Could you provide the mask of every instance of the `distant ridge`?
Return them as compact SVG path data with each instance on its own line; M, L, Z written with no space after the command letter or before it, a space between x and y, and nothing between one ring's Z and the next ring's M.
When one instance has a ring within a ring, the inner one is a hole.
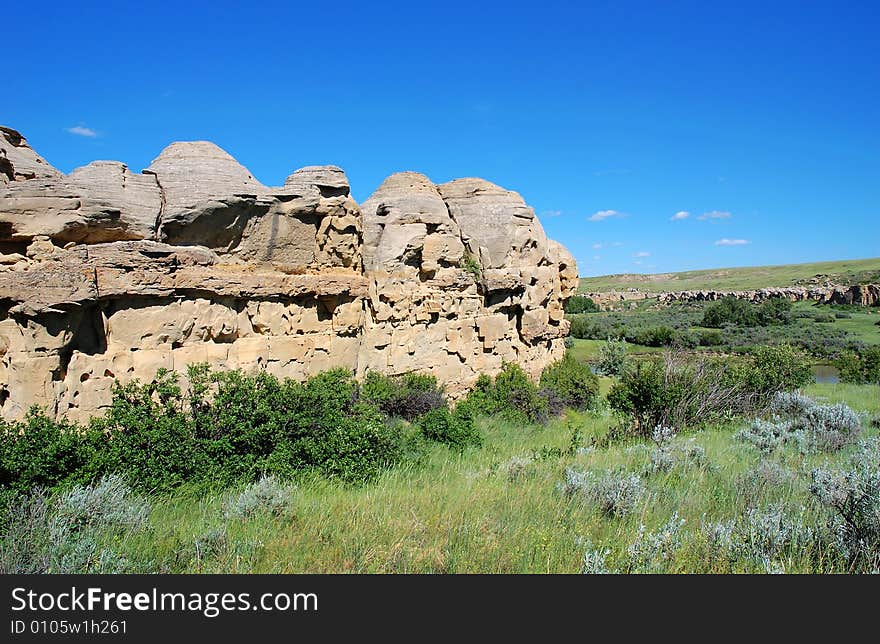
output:
M874 258L769 266L722 268L670 273L646 274L619 274L581 278L579 292L597 292L633 290L655 293L689 290L742 290L772 287L807 286L811 285L873 283L880 281L880 257Z

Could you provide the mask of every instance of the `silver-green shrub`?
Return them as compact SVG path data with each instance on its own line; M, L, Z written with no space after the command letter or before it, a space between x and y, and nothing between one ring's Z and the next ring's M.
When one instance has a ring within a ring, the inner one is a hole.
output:
M674 512L670 519L656 531L646 532L644 525L640 525L636 540L629 546L628 551L630 559L629 568L630 572L647 573L660 573L667 572L668 566L683 543L682 527L685 523L685 519L679 517L678 513Z
M607 559L610 553L610 549L606 548L594 548L590 542L586 543L587 548L583 557L581 570L582 574L616 574L617 571L610 569L607 564Z
M563 484L563 491L567 496L583 498L597 505L603 513L609 516L622 517L631 513L646 493L646 488L640 476L634 473L630 473L620 470L608 470L597 476L594 472L581 472L568 467L565 472L565 480Z
M880 450L876 439L861 443L857 452L851 457L849 470L814 469L811 473L811 493L828 512L828 524L838 550L848 563L849 569L856 573L880 569Z
M778 504L760 508L749 508L743 516L730 520L703 524L701 530L713 557L725 559L731 562L745 562L766 571L777 571L785 555L796 552L800 552L816 543L817 531L805 521L803 509L797 517L786 513L782 505Z
M279 516L289 503L294 486L282 482L274 476L270 475L261 478L257 481L248 485L239 492L228 496L224 503L224 513L227 518L240 519L249 518L261 513Z

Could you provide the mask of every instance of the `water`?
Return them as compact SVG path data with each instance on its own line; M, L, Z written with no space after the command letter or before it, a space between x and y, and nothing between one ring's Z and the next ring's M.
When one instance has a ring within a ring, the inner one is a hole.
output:
M839 372L837 368L831 365L820 364L818 365L813 365L812 369L815 383L827 383L834 384L839 383Z

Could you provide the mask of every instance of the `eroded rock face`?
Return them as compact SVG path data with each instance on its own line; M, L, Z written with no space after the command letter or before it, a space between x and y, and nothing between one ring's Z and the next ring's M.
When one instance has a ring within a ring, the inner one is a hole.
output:
M0 191L0 415L19 419L33 403L42 405L58 415L83 420L109 405L114 380L151 379L160 367L184 372L188 363L207 362L217 368L264 369L278 376L300 379L332 367L345 366L361 377L370 369L392 374L420 371L435 374L452 397L463 393L481 373L497 373L504 361L518 362L534 375L562 354L567 327L561 307L577 288L577 266L564 247L547 239L534 213L517 194L478 179L464 179L436 187L426 176L410 172L391 175L361 207L352 200L346 174L336 166L310 166L293 172L282 187L265 187L223 150L208 142L182 142L167 147L143 174L134 174L122 163L98 161L65 176L19 145L17 155L45 172L12 173Z

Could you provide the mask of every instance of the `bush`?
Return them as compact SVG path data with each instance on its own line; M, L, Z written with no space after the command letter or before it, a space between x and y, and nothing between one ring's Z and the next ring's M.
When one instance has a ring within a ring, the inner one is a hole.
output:
M586 410L595 406L599 395L599 380L592 372L587 364L576 360L571 354L567 353L563 359L545 368L540 378L540 386L552 392L563 405L579 410ZM544 397L550 401L545 392Z
M677 332L673 329L667 326L658 326L651 328L640 330L634 334L632 339L635 344L639 344L645 346L656 347L671 346L678 338Z
M431 410L445 406L443 394L434 376L411 373L400 376L386 376L376 372L368 372L360 388L361 398L377 406L386 414L412 421Z
M858 352L849 350L841 353L835 364L838 369L841 382L857 384L880 384L880 345L875 345Z
M101 574L130 572L135 565L107 544L116 544L126 536L143 531L147 525L150 507L146 500L132 493L119 476L108 476L91 486L75 486L53 497L49 497L39 488L17 498L0 539L0 574L42 573L96 573Z
M604 515L616 517L623 517L633 512L638 502L643 498L646 493L645 485L637 474L625 472L621 470L608 470L598 476L591 472L582 472L569 468L565 472L565 481L563 485L563 493L569 497L581 497L598 506Z
M760 304L757 313L757 321L759 325L765 326L789 324L792 320L792 310L793 306L791 301L785 298L779 297L771 297Z
M801 352L786 343L775 346L760 346L752 350L747 361L737 365L730 372L728 381L740 383L749 390L769 401L778 391L792 391L813 382L813 375L809 359Z
M749 443L764 453L770 453L790 442L796 443L804 453L819 451L828 452L837 451L856 440L861 432L861 417L845 404L820 405L804 395L779 393L775 396L770 406L770 410L782 419L770 421L755 418L747 428L740 431L736 436L739 440Z
M855 442L861 431L861 421L859 415L844 403L829 405L816 405L806 411L800 418L800 426L807 434L810 439L811 447L820 451L836 451L849 444Z
M258 481L249 484L236 494L231 495L226 498L224 504L224 513L227 518L244 519L263 513L274 515L280 515L287 506L294 487L283 483L272 475L261 477Z
M630 417L637 433L647 437L659 425L678 429L695 424L721 420L734 413L745 413L753 408L753 395L737 383L725 383L725 369L723 365L707 362L702 360L694 361L677 352L667 352L662 360L643 361L624 371L618 382L613 385L607 397L611 408Z
M580 339L592 339L601 333L601 328L593 322L585 315L572 315L570 318L570 328L569 332L572 337Z
M600 346L600 357L598 365L599 372L608 376L616 376L621 374L626 367L626 363L627 346L626 341L622 339L609 338Z
M880 569L880 451L876 440L860 444L860 450L851 460L849 470L828 470L820 467L812 471L811 493L828 511L829 528L835 539L835 544L853 572L871 572Z
M786 513L782 505L773 505L763 508L748 508L745 514L733 520L702 525L702 534L708 545L712 557L724 559L730 563L743 562L763 568L765 572L784 572L783 562L795 554L813 549L818 545L816 531L805 522L802 515L795 517Z
M0 505L5 505L12 497L29 493L34 487L49 488L62 485L87 483L99 467L96 463L100 449L104 444L103 436L99 433L85 430L63 420L57 423L37 407L30 409L23 421L9 423L0 419L0 489L3 495Z
M473 417L465 407L451 412L448 408L443 407L427 412L419 421L419 426L422 432L427 439L445 444L450 447L460 451L469 446L479 447L482 443L482 437L477 428Z
M675 511L668 521L656 531L646 533L644 525L640 525L636 539L627 550L630 558L628 572L633 573L657 574L665 572L667 567L683 544L683 536L681 530L685 523L685 519L679 517Z
M200 459L204 453L199 448L192 417L184 411L181 390L175 373L160 369L153 381L143 384L135 380L125 385L115 384L111 406L103 418L93 419L91 429L108 438L103 451L98 454L102 472L122 474L135 488L143 490L167 490L200 476L203 465Z
M470 414L499 414L515 422L536 423L546 422L549 411L548 398L540 394L537 386L531 381L526 373L516 363L504 363L501 371L493 380L484 374L480 376L465 401L459 405Z
M573 296L565 303L564 310L566 314L576 314L598 312L600 309L591 298L584 296Z
M699 331L698 338L698 342L699 346L718 346L723 344L724 342L723 336L721 332L717 330L704 330Z
M754 306L749 302L731 296L727 296L720 300L709 305L705 309L701 326L713 328L720 328L725 325L729 324L741 326L756 326L758 322L758 316Z
M252 376L237 371L212 372L203 364L190 368L190 393L184 396L174 374L161 369L151 383L132 382L115 386L112 403L104 417L93 419L87 428L54 421L34 409L22 423L0 423L0 480L5 500L41 485L48 490L93 481L105 474L119 474L137 490L166 491L189 481L217 486L254 481L266 472L289 478L307 470L353 482L368 480L403 457L405 441L374 404L358 399L358 387L349 371L339 369L320 373L303 383L281 381L264 371ZM405 380L410 390L426 386Z

